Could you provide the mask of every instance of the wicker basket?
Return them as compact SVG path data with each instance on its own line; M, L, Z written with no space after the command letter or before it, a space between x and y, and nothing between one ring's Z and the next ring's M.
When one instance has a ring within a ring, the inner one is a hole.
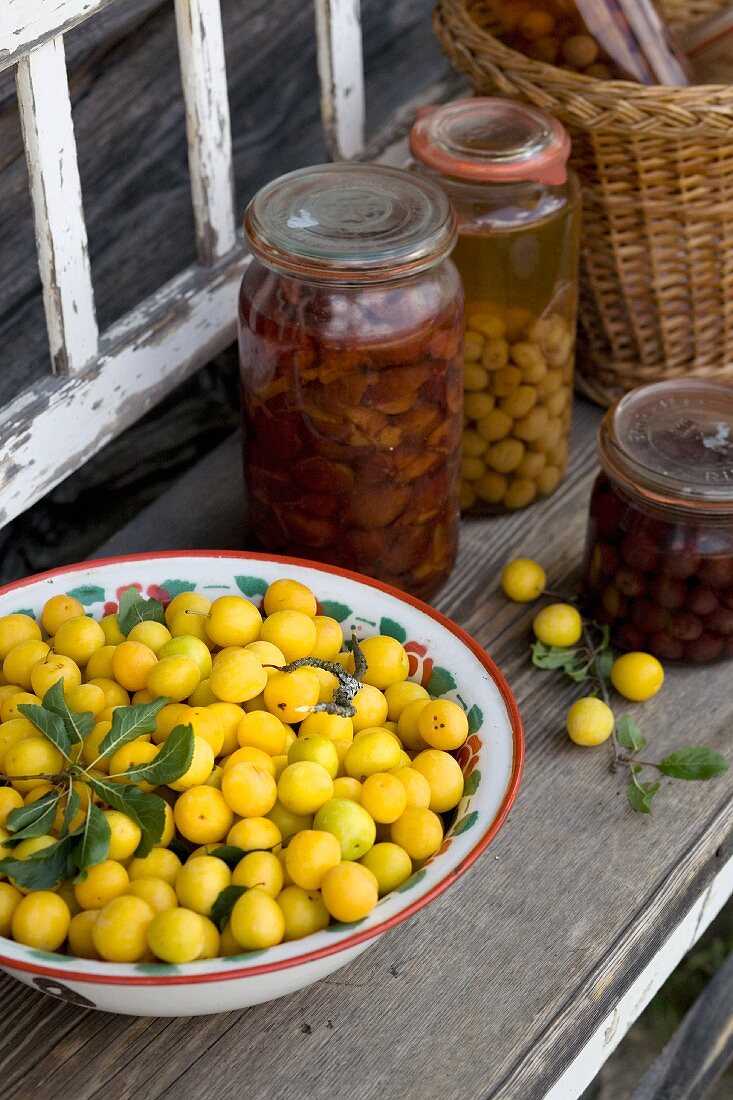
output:
M578 388L603 405L640 383L676 377L709 377L733 381L733 86L716 85L679 88L642 86L629 82L599 81L530 59L504 45L483 28L489 25L489 6L481 0L438 0L434 18L436 34L454 66L467 75L477 92L518 97L552 112L569 127L573 141L573 165L582 179L584 209L579 340ZM662 0L661 7L673 27L681 28L723 6L725 0Z

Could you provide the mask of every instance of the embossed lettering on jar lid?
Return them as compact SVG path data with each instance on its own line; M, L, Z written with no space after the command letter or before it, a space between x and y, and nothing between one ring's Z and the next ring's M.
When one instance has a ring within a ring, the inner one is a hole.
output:
M447 176L477 182L533 182L557 185L565 183L571 145L568 133L559 121L545 112L523 103L494 97L478 97L424 110L410 131L410 148L413 155L425 165Z
M626 395L606 414L599 435L599 455L610 473L661 502L685 505L715 512L733 510L733 385L707 381L678 381L674 380L641 387Z
M449 254L455 241L455 219L445 194L433 183L394 168L373 165L333 164L300 169L279 178L262 188L253 198L246 211L244 225L250 250L268 265L294 275L310 277L318 281L359 282L368 277L397 278L426 269Z

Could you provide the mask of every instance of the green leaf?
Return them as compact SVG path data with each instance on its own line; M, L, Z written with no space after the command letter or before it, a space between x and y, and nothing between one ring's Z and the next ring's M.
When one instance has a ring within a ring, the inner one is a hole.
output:
M28 805L12 810L9 814L7 820L7 830L13 834L13 839L17 840L45 835L53 824L60 795L59 791L49 791L40 798Z
M634 719L628 715L623 715L616 725L616 734L619 744L630 752L635 752L639 751L645 747L647 743L646 738L641 729Z
M335 601L324 600L320 602L321 614L331 617L340 623L344 621L353 614L352 609L345 604Z
M268 586L267 582L259 578L252 576L244 576L240 575L233 578L241 592L246 596L251 597L259 595L263 596L267 590Z
M80 799L77 790L72 786L68 796L62 820L61 837L68 835L69 827L80 807Z
M141 829L142 837L135 854L142 857L148 854L152 847L158 843L162 837L166 819L165 802L161 797L155 794L141 791L138 787L111 782L106 776L93 775L89 777L89 784L97 795L106 803L113 808L128 815Z
M728 764L725 758L716 751L700 746L690 746L669 755L659 762L658 767L663 774L673 778L692 781L701 780L708 780L728 770Z
M572 663L563 669L563 670L568 677L575 683L581 683L586 681L591 674L591 666L588 664L575 667Z
M122 594L119 601L118 618L119 627L123 634L127 635L136 624L145 621L155 621L165 626L166 623L163 606L157 599L145 599L135 587L129 587Z
M239 847L231 845L221 845L210 852L209 854L214 857L223 860L229 867L234 867L251 850L245 850ZM257 849L257 851L271 851L271 849Z
M601 677L606 680L608 679L615 659L612 652L606 650L597 654L596 661L596 666Z
M111 836L111 830L109 824L102 811L95 804L90 803L83 829L81 844L74 850L74 857L78 869L82 871L105 860L108 856Z
M112 714L112 723L111 728L105 736L99 746L99 755L103 758L110 757L118 749L143 734L151 733L155 730L157 714L168 701L167 697L160 697L149 702L125 707L116 707Z
M164 581L160 584L160 588L164 589L168 594L172 600L175 596L185 592L195 591L196 587L196 582L180 579L169 579Z
M464 796L470 796L475 794L479 786L481 778L481 773L477 768L466 778L464 785Z
M381 635L386 635L394 638L403 644L407 639L407 633L402 625L388 617L383 617L380 622L379 627L379 631Z
M562 669L566 671L575 666L578 650L561 647L549 646L539 641L535 641L531 647L531 661L534 666L546 670Z
M478 818L478 811L473 811L457 821L454 827L451 831L449 835L453 837L460 835L472 827L476 822Z
M232 885L225 888L218 896L212 907L211 914L211 919L215 924L221 933L229 920L233 908L239 898L247 891L248 887Z
M25 717L69 760L72 746L71 740L61 717L36 704L20 704L17 709Z
M76 599L85 606L89 606L100 602L104 602L106 594L104 588L96 585L83 585L69 590L67 594Z
M482 726L484 718L482 710L476 705L474 705L467 711L467 719L470 733L472 734L478 731Z
M17 608L12 614L24 615L36 620L37 616L34 610L29 608Z
M125 771L125 778L134 783L149 783L156 786L170 783L180 778L189 768L193 757L194 747L194 734L191 725L179 725L174 728L162 745L156 757L150 763L132 766Z
M174 836L167 848L171 851L180 859L181 863L185 863L189 857L192 849L185 844L179 837Z
M651 813L652 805L652 801L660 786L659 782L654 783L648 782L640 783L635 780L627 786L627 797L631 808L637 812L644 813Z
M162 837L166 821L165 800L156 794L142 791L137 787L128 787L125 812L141 827L142 837L140 843L134 854L139 857L143 857L149 853Z
M456 683L451 673L446 669L439 667L435 667L426 688L430 695L434 697L438 697L443 695L456 688Z
M72 744L81 743L94 727L95 722L94 715L89 712L76 713L69 708L65 698L63 688L64 684L63 677L47 691L43 698L43 708L61 717Z
M32 891L49 889L64 880L70 878L74 871L73 851L79 841L78 835L69 836L23 860L17 860L10 857L0 860L0 871L10 877L22 888L28 891Z

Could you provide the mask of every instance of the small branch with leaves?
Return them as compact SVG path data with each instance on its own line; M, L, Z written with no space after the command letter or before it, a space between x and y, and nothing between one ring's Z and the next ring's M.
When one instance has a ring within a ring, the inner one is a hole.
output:
M662 785L658 779L644 778L646 769L653 769L662 776L687 781L706 781L726 771L729 764L720 753L703 746L687 746L657 761L642 758L638 756L647 746L647 739L635 719L627 714L614 719L610 740L613 752L611 770L615 772L621 767L628 768L629 780L627 798L632 810L642 813L651 813L653 799ZM560 671L575 684L586 683L592 688L588 695L599 697L611 709L609 681L614 655L610 648L610 632L608 627L584 621L582 643L570 648L551 646L535 640L530 649L532 664L541 669Z
M59 773L19 777L0 774L0 783L19 778L45 780L54 786L38 799L9 813L6 827L11 836L3 842L5 849L13 849L23 840L47 835L53 827L60 807L64 805L58 840L21 860L10 855L0 860L0 870L25 890L47 890L66 880L81 881L88 868L107 858L110 844L110 827L97 802L123 812L140 827L141 839L135 854L143 857L159 842L163 834L166 817L165 802L159 795L142 789L140 784L160 785L174 782L187 772L193 758L194 736L191 726L175 726L152 762L131 766L123 773L108 775L96 767L128 743L155 729L157 714L168 701L165 696L139 705L115 707L110 729L100 743L95 759L89 765L82 762L83 748L95 725L92 713L76 713L66 705L62 678L45 693L42 705L24 704L17 708L60 753L66 763ZM82 823L72 830L71 825L79 813L82 801L76 788L80 784L87 788L87 809Z

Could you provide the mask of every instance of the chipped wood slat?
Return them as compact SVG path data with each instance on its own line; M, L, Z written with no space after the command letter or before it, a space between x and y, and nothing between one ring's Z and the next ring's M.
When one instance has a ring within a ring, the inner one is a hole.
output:
M332 160L349 159L363 148L365 108L363 56L360 14L360 0L315 0L318 68L321 85L321 113L327 150Z
M190 173L196 232L198 259L203 264L210 265L231 250L236 242L231 132L221 14L219 0L175 0L176 23L185 103Z
M34 213L36 240L52 366L56 374L72 373L86 366L96 353L98 337L79 174L62 36L57 36L32 50L18 63L16 80Z
M668 936L599 1024L558 1081L544 1096L544 1100L563 1100L581 1095L594 1079L600 1067L623 1039L629 1028L645 1009L670 975L694 946L718 914L733 892L733 859L728 859L724 866L718 871L709 886L701 891L691 908L684 914ZM699 852L695 852L675 868L663 890L668 896L683 893L686 883L692 878ZM708 841L711 848L714 835L729 835L733 824L733 808L729 803L708 833ZM612 978L618 954L615 948L609 955L595 979L596 985ZM675 1095L654 1097L654 1100L693 1100L693 1096ZM501 1096L511 1098L517 1082L513 1079ZM559 1034L566 1025L560 1019L552 1028ZM713 1051L709 1050L710 1063L714 1063ZM712 1070L715 1065L706 1063L707 1069ZM644 1094L644 1100L652 1099ZM634 1096L631 1100L642 1100Z
M75 142L66 71L63 38L57 37L29 52L17 66L16 82L34 216L38 266L40 270L52 366L56 373L67 373L82 368L96 352L97 332Z
M243 252L236 251L212 268L191 267L106 332L100 343L100 354L83 373L61 381L52 378L26 392L0 412L0 526L21 512L152 407L158 400L235 339L237 289L246 261Z
M639 1083L628 1100L705 1100L733 1057L733 955L730 955L691 1008L660 1056Z
M0 71L15 63L32 48L59 34L64 33L111 4L115 0L4 0L0 6Z

